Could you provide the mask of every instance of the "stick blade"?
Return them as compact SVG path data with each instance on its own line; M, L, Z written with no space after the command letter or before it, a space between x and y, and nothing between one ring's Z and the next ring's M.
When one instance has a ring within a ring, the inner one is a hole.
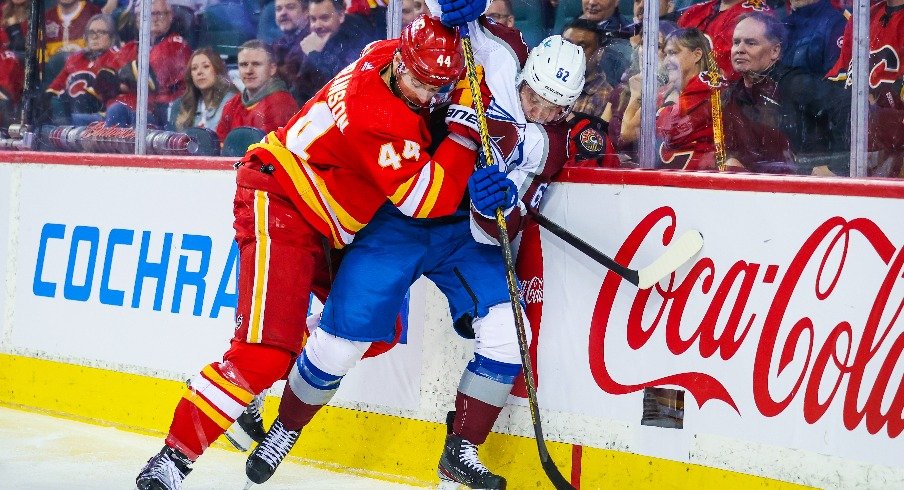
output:
M638 271L638 281L637 285L639 289L648 289L673 272L689 260L703 248L703 238L698 230L689 230L683 234L667 248L665 252L652 263Z

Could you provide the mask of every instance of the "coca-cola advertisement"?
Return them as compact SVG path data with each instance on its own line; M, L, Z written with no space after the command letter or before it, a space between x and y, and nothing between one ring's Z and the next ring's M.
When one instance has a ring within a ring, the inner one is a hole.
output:
M542 212L622 264L637 268L649 264L686 230L699 229L706 240L699 254L651 289L641 290L544 230L540 240L523 240L519 261L527 310L533 332L541 405L549 409L638 423L643 389L660 386L684 391L684 430L694 434L710 434L814 452L861 462L900 467L904 450L904 231L900 223L904 205L901 200L787 193L750 193L600 184L560 186L553 189ZM602 201L607 207L587 212Z

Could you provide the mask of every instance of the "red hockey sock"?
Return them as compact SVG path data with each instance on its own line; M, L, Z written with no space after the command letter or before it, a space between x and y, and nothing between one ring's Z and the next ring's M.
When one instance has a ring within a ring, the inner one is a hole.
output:
M174 416L166 441L167 445L178 450L194 461L238 418L256 394L261 392L285 374L293 355L285 350L264 345L234 342L232 347L224 356L224 362L210 364L191 380L191 385L184 393L175 410Z
M473 444L480 445L485 441L495 422L502 408L484 402L457 391L455 403L456 413L453 425L453 433L468 440Z
M310 422L315 415L324 405L314 405L308 404L300 400L293 392L287 384L282 396L278 416L286 429L293 431L299 431Z

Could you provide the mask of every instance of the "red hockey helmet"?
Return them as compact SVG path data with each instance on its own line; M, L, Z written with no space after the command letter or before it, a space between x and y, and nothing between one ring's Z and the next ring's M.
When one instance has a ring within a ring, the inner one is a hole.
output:
M402 61L417 79L426 84L437 86L443 86L456 81L461 75L464 70L465 65L461 47L461 39L458 31L442 24L439 19L422 14L402 30L400 41L400 50Z

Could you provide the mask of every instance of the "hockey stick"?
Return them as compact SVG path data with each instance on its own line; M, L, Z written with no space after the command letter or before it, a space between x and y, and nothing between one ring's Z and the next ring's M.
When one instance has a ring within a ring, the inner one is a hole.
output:
M721 85L721 76L715 58L714 52L710 50L707 60L708 67L707 72L707 77L712 88L710 99L711 103L713 137L715 149L715 161L718 171L726 171L726 155L724 141L724 137L723 120L720 89Z
M510 301L514 315L519 347L532 422L542 467L547 476L557 490L575 489L572 485L565 479L550 456L544 440L531 362L523 318L512 250L508 236L507 223L502 209L497 207L495 215L500 244L505 262L506 276ZM463 25L460 29L466 66L467 76L477 116L482 149L488 167L495 164L491 150L485 110L482 99L482 94L477 76L471 41L467 25Z
M536 211L529 209L528 211L538 224L591 258L636 286L640 289L648 289L673 272L689 260L702 248L703 238L698 230L690 230L681 235L678 239L671 243L662 254L647 266L637 270L626 267L601 252L585 241L566 230L548 218Z

